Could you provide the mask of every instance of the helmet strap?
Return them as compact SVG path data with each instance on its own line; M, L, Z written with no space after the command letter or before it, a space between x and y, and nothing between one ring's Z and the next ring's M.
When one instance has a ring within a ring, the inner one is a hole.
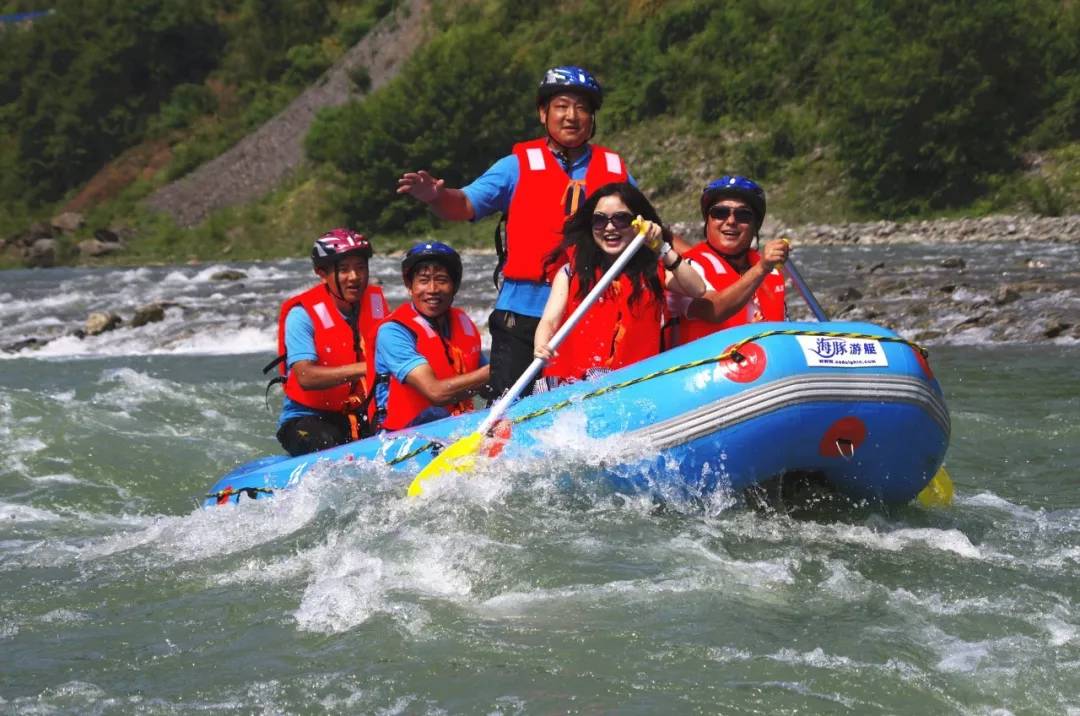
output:
M333 281L326 281L327 289L331 296L337 300L350 306L350 313L355 312L359 305L361 300L351 302L344 298L340 285L339 261L334 261L332 271Z

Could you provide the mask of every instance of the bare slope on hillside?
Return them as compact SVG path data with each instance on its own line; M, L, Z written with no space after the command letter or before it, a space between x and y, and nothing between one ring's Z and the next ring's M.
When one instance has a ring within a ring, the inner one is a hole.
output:
M227 151L184 177L154 192L146 201L151 208L169 213L180 226L194 226L216 209L243 204L257 199L273 189L304 160L303 140L318 110L340 104L363 95L349 77L355 68L366 67L371 81L369 91L377 89L395 76L403 63L421 41L430 0L404 0L397 9L351 49L314 84L300 95L281 112Z

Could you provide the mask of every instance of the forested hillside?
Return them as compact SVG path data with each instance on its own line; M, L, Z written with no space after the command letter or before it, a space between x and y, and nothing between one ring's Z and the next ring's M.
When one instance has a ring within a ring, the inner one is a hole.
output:
M119 223L132 228L132 259L210 254L225 246L247 256L287 253L297 242L280 235L313 231L320 222L349 221L368 231L392 236L431 228L433 221L420 205L393 196L394 179L405 169L426 167L455 185L467 181L536 129L532 90L545 65L573 63L593 68L607 91L597 138L629 156L634 174L670 217L687 218L701 180L728 170L753 175L768 187L788 223L988 213L998 211L1056 214L1080 211L1080 5L1074 0L911 0L901 3L791 1L632 0L554 4L535 0L459 0L434 4L432 40L417 48L397 78L363 100L321 113L306 140L309 163L277 192L246 209L224 211L192 230L179 230L138 204L151 190L215 156L278 111L393 8L390 0L358 2L239 0L57 0L54 13L27 29L0 31L0 238L57 211L108 161L156 141L156 163L123 190L93 206L84 232ZM36 9L25 3L5 3L5 11Z

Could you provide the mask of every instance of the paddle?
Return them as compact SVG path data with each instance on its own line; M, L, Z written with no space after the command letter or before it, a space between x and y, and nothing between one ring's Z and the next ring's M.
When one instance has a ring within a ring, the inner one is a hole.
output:
M408 490L408 496L415 497L423 493L426 483L444 476L472 470L476 455L488 433L501 418L512 403L517 400L528 385L536 378L546 361L536 357L526 370L506 393L491 408L488 415L473 433L455 442L442 451L415 477ZM645 241L646 235L639 220L635 220L634 226L639 232L623 252L618 257L549 341L550 348L554 351L619 274Z
M943 507L951 504L954 496L954 485L943 465L931 480L917 496L917 501L921 504L928 507ZM825 312L812 293L794 264L789 257L783 265L784 272L799 292L815 317L820 322L825 322L829 320ZM788 239L781 239L788 244Z

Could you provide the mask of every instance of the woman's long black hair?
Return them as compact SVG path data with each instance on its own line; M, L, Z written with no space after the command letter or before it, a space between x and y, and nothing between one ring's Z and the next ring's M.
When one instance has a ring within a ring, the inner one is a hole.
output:
M610 262L610 257L600 249L593 237L592 218L599 201L606 196L617 195L634 215L638 215L659 225L661 220L654 207L640 191L630 183L620 182L603 185L593 192L571 217L567 219L563 229L564 238L559 247L549 254L545 261L545 271L566 261L567 249L574 248L572 271L579 279L578 299L583 298L596 283ZM622 271L630 279L633 289L628 302L632 304L640 299L643 287L647 287L661 302L664 298L663 287L658 275L657 256L643 245Z

